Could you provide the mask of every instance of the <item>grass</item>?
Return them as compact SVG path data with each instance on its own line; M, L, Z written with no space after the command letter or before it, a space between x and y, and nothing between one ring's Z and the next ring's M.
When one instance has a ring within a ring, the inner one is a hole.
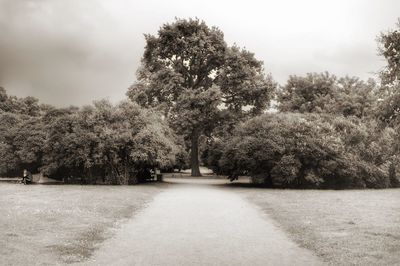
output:
M155 195L166 188L167 184L146 184L135 186L89 186L67 185L35 185L27 186L15 184L0 183L0 260L2 265L24 265L33 264L49 265L85 262L104 240L112 236L114 231L119 229L119 224L130 218L147 205ZM330 265L400 265L400 189L372 190L345 190L341 191L323 190L282 190L251 188L246 184L238 185L230 184L217 186L239 194L256 205L269 216L299 245L313 251Z
M152 184L133 186L89 186L67 185L35 185L27 186L16 184L1 183L0 188L1 199L0 204L0 260L3 265L25 265L32 264L49 265L81 262L88 259L101 242L111 236L121 222L131 217L145 206L158 192L162 191L165 185L156 185Z
M275 220L277 225L284 229L292 239L300 245L313 251L330 265L400 265L400 189L374 190L319 191L315 190L273 190L253 188L242 188L236 191L244 194L247 199L257 205L266 213Z

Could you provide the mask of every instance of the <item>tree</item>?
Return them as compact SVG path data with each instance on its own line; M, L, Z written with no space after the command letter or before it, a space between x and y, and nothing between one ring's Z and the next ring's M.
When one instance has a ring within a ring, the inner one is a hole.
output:
M7 112L25 115L32 116L38 116L40 115L41 107L39 103L38 99L35 98L30 96L23 98L18 98L15 96L9 96L4 88L0 87L0 112Z
M387 63L386 67L381 72L382 88L384 95L378 110L378 117L389 125L396 126L400 125L400 121L399 117L400 111L400 18L397 24L398 29L392 30L381 34L378 40L380 45L379 48L380 54L386 59Z
M397 24L397 29L386 32L381 34L378 40L380 45L379 50L380 54L386 59L387 63L386 67L381 71L382 89L382 96L381 101L377 110L377 115L382 122L386 125L394 128L397 133L397 141L395 147L396 152L391 161L392 163L391 168L392 172L392 176L399 176L400 170L400 156L398 155L400 150L400 71L400 18Z
M286 84L278 94L279 110L285 112L314 113L326 113L346 116L355 116L360 117L371 116L376 106L378 98L378 89L375 82L371 79L365 82L356 77L345 77L339 78L326 72L322 73L308 73L305 77L297 76L290 76Z
M20 164L20 161L16 153L16 148L14 144L14 137L21 122L19 115L7 112L2 112L4 113L0 113L0 122L1 120L0 127L0 175L17 175L16 170Z
M173 128L187 139L191 153L191 162L192 176L200 176L198 149L200 136L205 134L210 135L221 122L223 109L228 110L237 120L249 114L259 114L267 107L275 87L271 77L263 74L262 62L255 59L253 54L236 46L228 47L224 40L223 33L216 27L209 28L204 22L197 19L178 19L170 24L164 24L160 29L157 36L145 35L146 41L145 51L142 60L142 65L137 74L137 82L128 90L127 94L130 99L145 107L161 109Z
M0 149L0 174L4 174L10 176L17 176L21 174L23 168L27 168L36 173L41 165L42 154L41 150L45 139L45 134L40 116L41 112L41 108L37 99L32 97L20 98L13 96L9 96L4 88L0 87Z
M387 62L387 66L381 71L381 76L383 84L388 84L400 81L400 18L397 24L397 29L389 31L385 33L381 33L380 37L378 39L380 45L379 50L380 54L385 58Z
M323 73L309 73L304 77L294 76L290 76L287 82L278 95L279 106L279 110L283 112L298 112L302 113L311 112L321 112L325 109L325 105L329 103L333 97L335 84L337 80L336 76L331 75L327 72Z

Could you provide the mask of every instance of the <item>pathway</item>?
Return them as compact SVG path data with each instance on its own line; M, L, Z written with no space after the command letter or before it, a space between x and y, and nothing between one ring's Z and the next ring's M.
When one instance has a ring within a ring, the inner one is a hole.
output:
M149 207L119 228L114 237L104 242L102 246L96 251L90 262L94 265L256 265L321 265L320 261L309 251L299 247L289 239L282 230L275 226L268 216L236 194L228 189L210 185L197 185L185 183L172 185L167 191L157 195Z

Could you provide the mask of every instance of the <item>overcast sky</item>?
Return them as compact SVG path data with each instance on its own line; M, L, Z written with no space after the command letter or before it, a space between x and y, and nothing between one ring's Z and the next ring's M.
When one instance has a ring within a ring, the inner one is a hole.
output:
M283 85L290 74L302 75L308 72L328 71L337 75L354 75L366 79L373 76L385 63L377 54L376 36L381 32L393 28L400 13L400 0L311 0L303 1L295 0L257 1L253 0L237 1L230 0L168 1L143 0L139 1L117 0L0 0L0 84L12 95L38 97L42 102L62 106L87 104L96 99L107 98L114 102L124 99L126 90L135 81L135 72L139 65L144 46L144 33L156 34L161 24L173 21L175 17L183 18L196 17L203 20L210 26L218 26L224 33L228 44L236 43L255 53L257 58L264 61L266 71L271 73L275 80Z

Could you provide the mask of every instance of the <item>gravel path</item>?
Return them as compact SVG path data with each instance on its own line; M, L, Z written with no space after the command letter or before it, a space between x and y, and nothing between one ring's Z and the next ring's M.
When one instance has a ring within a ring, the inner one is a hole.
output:
M106 241L94 254L88 264L99 265L319 265L323 264L309 251L299 247L287 237L283 231L273 224L269 217L256 207L247 202L234 192L217 186L186 184L173 185L166 191L156 196L148 208L118 229L114 237Z

